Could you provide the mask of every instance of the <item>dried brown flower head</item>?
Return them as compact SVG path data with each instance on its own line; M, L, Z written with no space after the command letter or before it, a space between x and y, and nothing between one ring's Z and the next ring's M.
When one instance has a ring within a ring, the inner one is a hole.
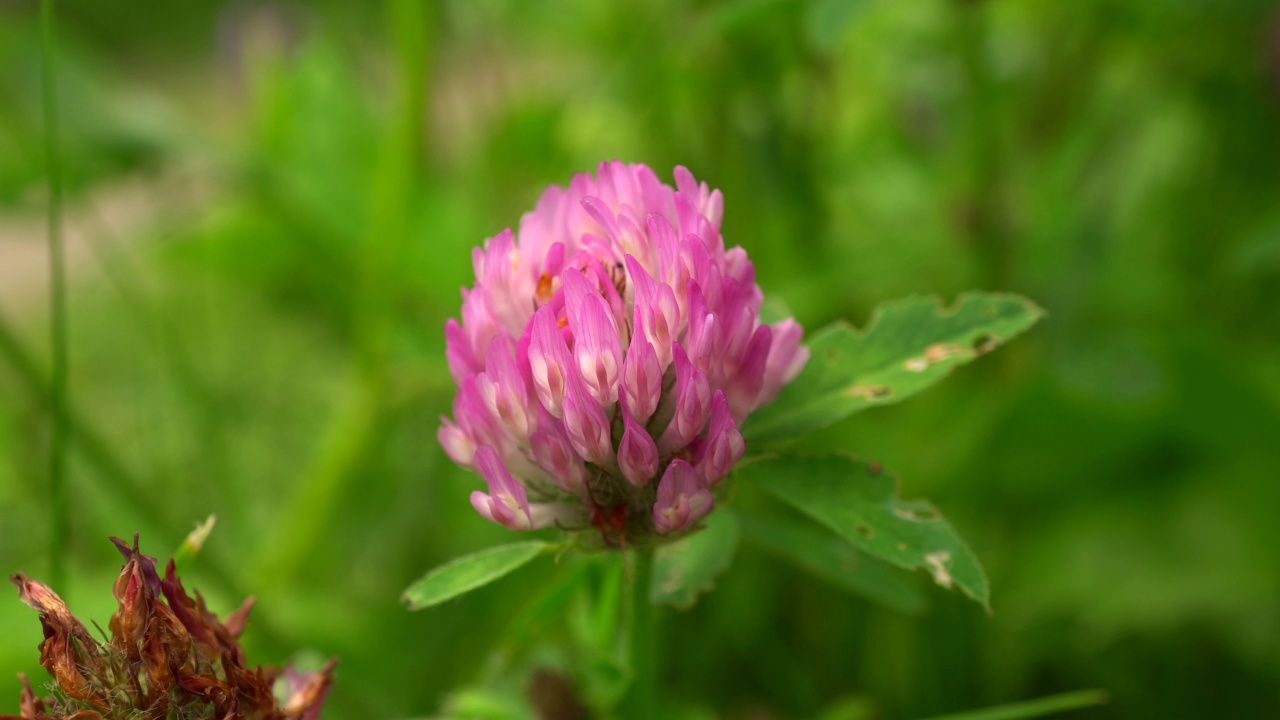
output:
M223 621L209 611L199 593L189 596L177 576L171 559L162 578L158 573L155 559L140 553L136 534L132 545L112 537L126 561L112 589L119 608L109 621L110 640L97 641L50 588L20 573L11 577L22 601L38 612L44 631L39 660L56 682L54 697L39 698L23 675L19 716L0 715L0 720L257 720L317 720L332 680L333 659L315 674L248 666L238 639L246 626L252 598Z

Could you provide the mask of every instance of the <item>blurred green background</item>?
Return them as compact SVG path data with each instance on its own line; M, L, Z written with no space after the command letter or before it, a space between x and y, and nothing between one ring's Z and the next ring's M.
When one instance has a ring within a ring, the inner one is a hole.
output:
M327 719L430 716L451 689L479 682L509 617L555 573L549 560L437 610L408 614L397 594L429 566L510 537L474 514L465 498L478 482L444 458L434 434L452 399L441 330L471 280L470 248L520 219L544 187L613 157L651 164L664 179L680 163L726 195L725 238L748 249L769 299L813 329L841 316L861 325L876 302L914 293L953 294L971 288L1024 292L1050 312L1034 331L911 402L854 416L823 437L902 473L904 495L935 500L988 566L994 615L915 576L929 607L912 616L842 592L751 546L697 607L666 620L664 684L677 704L731 718L918 717L1088 687L1106 688L1113 700L1087 717L1261 717L1280 713L1280 8L1274 0L739 0L735 2L218 2L146 3L59 1L59 75L70 282L71 552L64 595L76 612L106 625L118 558L105 537L141 531L144 551L166 556L205 515L217 513L218 527L186 578L223 612L252 592L259 600L247 639L252 662L341 656ZM37 6L30 0L0 1L0 570L48 578L48 316ZM0 711L17 711L18 670L40 677L37 618L14 598L0 601Z

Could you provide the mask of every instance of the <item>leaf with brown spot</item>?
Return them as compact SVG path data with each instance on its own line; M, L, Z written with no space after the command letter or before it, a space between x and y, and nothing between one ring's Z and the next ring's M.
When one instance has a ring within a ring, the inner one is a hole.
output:
M865 330L859 331L844 323L836 323L815 333L809 343L811 358L803 372L769 405L754 412L742 430L751 450L821 429L870 406L898 402L937 382L953 369L976 358L1031 327L1045 313L1032 302L1015 294L965 293L948 309L937 298L915 297L883 305L874 311Z
M738 517L746 540L777 556L846 591L906 614L918 614L927 607L927 600L915 579L905 572L858 549L838 535L803 518L771 513L767 514L739 512ZM868 541L875 535L868 526L858 525L869 533Z
M738 468L739 477L764 489L836 533L841 538L862 552L906 569L928 571L940 586L957 588L986 607L989 601L988 582L978 560L949 523L928 502L903 500L898 497L897 479L889 473L875 472L865 463L839 454L815 455L787 454L749 461Z

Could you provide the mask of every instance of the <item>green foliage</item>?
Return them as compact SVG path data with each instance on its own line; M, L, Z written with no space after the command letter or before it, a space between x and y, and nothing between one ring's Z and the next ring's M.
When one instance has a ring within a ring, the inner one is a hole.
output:
M899 570L856 548L853 544L830 532L811 523L769 514L741 513L739 517L744 535L754 544L812 573L826 581L853 594L870 599L896 611L909 614L920 614L926 607L925 596L914 582Z
M900 500L897 496L897 480L879 467L840 455L809 456L784 454L746 462L738 472L741 478L759 486L826 526L863 552L910 570L926 569L938 584L946 588L955 587L986 607L989 602L989 586L983 570L971 551L933 506L925 502Z
M140 531L160 548L177 547L196 521L216 512L220 525L189 570L213 610L227 612L252 593L260 600L245 641L273 661L304 645L343 659L325 719L427 717L458 687L492 687L525 711L535 671L573 666L579 647L553 646L584 587L602 581L592 562L573 586L569 562L535 568L427 613L404 613L397 596L424 568L513 537L476 518L466 499L477 479L451 465L431 439L453 396L440 330L470 278L469 250L527 211L543 187L610 157L647 162L663 174L679 162L725 193L724 239L749 251L773 316L795 315L813 337L828 322L864 319L884 299L978 288L1022 292L1051 312L1052 321L910 401L854 414L802 441L809 448L845 447L901 473L907 497L929 497L958 526L991 573L993 616L954 593L928 592L928 609L911 617L861 599L753 538L752 516L774 517L772 495L744 485L732 502L744 535L732 567L690 611L663 618L671 717L814 717L854 691L881 717L925 717L1084 687L1106 687L1113 700L1081 717L1256 717L1274 707L1279 684L1280 483L1273 428L1280 427L1280 266L1276 262L1280 142L1270 0L1017 2L726 1L721 3L471 0L425 3L419 28L398 27L405 6L325 0L305 3L117 3L59 0L59 76L68 218L71 446L68 602L103 625L114 607L87 591L111 580L117 561L100 539ZM36 2L0 10L0 570L46 572L48 320L39 247L44 232ZM43 678L34 649L42 638L26 607L1 599L0 713L15 710L17 671ZM552 600L515 634L522 652L499 642L545 589ZM405 173L390 156L416 126L416 169ZM802 516L780 520L848 543ZM607 686L602 678L571 677L571 687ZM421 105L404 90L421 76Z
M429 572L403 592L402 599L411 609L418 610L437 605L490 583L518 569L555 546L541 541L525 541L492 547L451 561Z
M983 293L964 293L951 308L944 308L936 298L912 298L878 306L864 331L859 332L840 322L815 333L808 345L812 354L806 368L780 395L776 401L752 416L743 434L755 447L801 436L830 425L869 406L900 401L939 381L954 369L990 351L1033 325L1044 313L1031 302L1019 296Z
M728 511L721 509L708 516L704 528L676 542L657 548L650 597L654 604L667 604L682 609L691 609L700 594L711 590L718 575L729 568L738 545L740 533L736 516Z

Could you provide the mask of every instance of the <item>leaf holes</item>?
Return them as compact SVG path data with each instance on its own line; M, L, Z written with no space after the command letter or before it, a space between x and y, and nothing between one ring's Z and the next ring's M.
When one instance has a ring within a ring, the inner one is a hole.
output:
M962 345L953 343L935 343L927 347L921 356L908 359L904 364L905 369L912 372L923 372L932 365L954 357L969 355L973 352Z
M941 520L941 515L937 510L928 506L922 507L895 507L893 511L895 515L902 519L914 522L931 522Z
M936 583L941 586L948 589L952 586L953 582L950 572L947 567L947 563L950 561L951 555L949 551L938 551L925 555L925 561Z
M1000 344L1000 340L997 336L987 333L983 333L976 336L970 346L973 351L979 355L987 353L994 349Z
M855 398L863 398L874 401L883 400L889 398L893 393L892 388L882 385L855 385L846 389L845 393L848 397Z

